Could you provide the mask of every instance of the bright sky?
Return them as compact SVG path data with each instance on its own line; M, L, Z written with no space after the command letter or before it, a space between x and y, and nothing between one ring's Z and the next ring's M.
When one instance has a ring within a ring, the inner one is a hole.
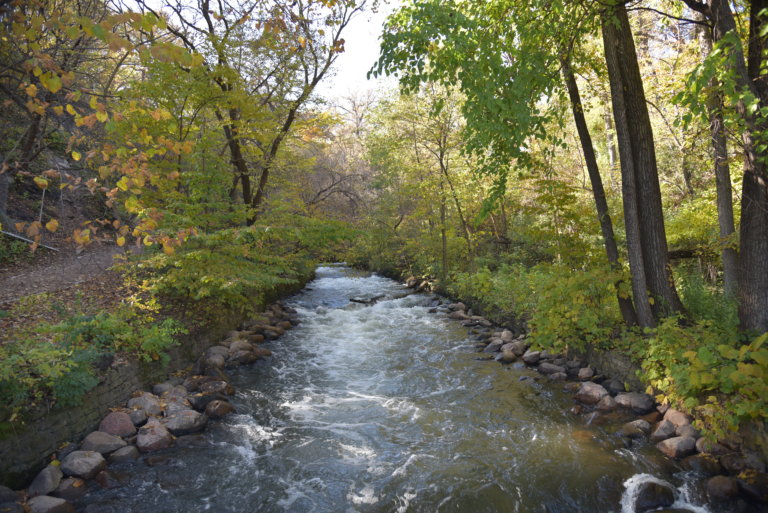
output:
M366 75L377 59L379 54L379 38L385 18L390 13L400 4L400 0L388 0L385 5L383 1L375 14L369 11L359 13L346 28L342 36L345 40L345 52L340 54L334 65L335 75L326 77L318 86L317 91L320 95L332 102L349 96L353 93L361 93L373 89L393 87L396 83L394 79L382 78L367 80Z

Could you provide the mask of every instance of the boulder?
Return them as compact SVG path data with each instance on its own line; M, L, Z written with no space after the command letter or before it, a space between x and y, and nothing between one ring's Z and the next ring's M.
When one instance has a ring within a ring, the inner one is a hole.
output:
M87 451L79 450L71 453L65 458L61 464L61 469L64 475L78 477L84 479L91 479L106 466L106 462L101 453L94 451Z
M646 414L639 417L645 420L651 424L655 424L662 420L662 416L659 412L655 411Z
M617 407L616 401L609 394L601 399L596 405L596 410L603 412L609 412L615 410Z
M253 354L258 358L256 359L261 359L267 357L272 356L272 351L268 349L260 347L255 347L253 351Z
M703 454L696 454L685 458L684 463L688 468L704 476L712 476L721 474L723 470L717 459L711 455Z
M211 375L217 375L216 371L221 370L225 367L226 361L226 356L219 354L212 354L212 355L203 357L201 361L201 367L204 373Z
M31 513L74 513L74 507L63 499L54 497L42 495L31 499L28 502L29 509Z
M510 330L506 329L500 333L499 338L505 343L512 343L514 340L514 335ZM522 342L524 341L520 341L518 342Z
M227 401L227 397L225 395L217 393L197 393L189 396L190 402L196 411L204 412L210 402L217 400Z
M16 502L0 502L0 513L27 513L27 511L20 503Z
M638 414L645 414L654 410L654 405L655 403L653 398L647 394L635 392L630 392L617 394L615 398L618 405L622 407L627 408Z
M138 396L133 398L128 401L128 408L141 410L148 416L158 415L162 413L162 406L159 398L153 394L147 392L143 392Z
M234 353L238 351L252 351L254 346L246 340L235 340L229 347L229 354L230 356Z
M235 412L235 409L229 402L216 399L208 403L205 409L205 415L210 418L214 419L218 419L223 417L231 413Z
M191 409L189 410L178 411L163 421L167 430L176 436L188 434L200 431L205 428L208 419L205 415Z
M590 367L586 367L579 369L577 376L578 380L585 381L589 380L593 378L595 374L594 370Z
M551 382L562 382L566 380L568 375L564 372L556 372L548 375L548 380Z
M677 436L688 436L697 439L701 437L700 432L690 424L685 424L680 426L677 426L675 432Z
M719 460L724 469L730 474L736 475L743 471L747 468L745 457L740 453L732 452L720 456Z
M115 411L106 415L99 425L99 431L107 433L111 435L122 437L127 437L132 436L137 432L133 421L128 413L121 411Z
M221 345L217 345L211 347L207 349L204 355L207 357L219 355L225 358L229 351L229 348L225 346Z
M640 487L636 496L634 509L636 513L642 513L655 510L662 508L671 506L674 502L675 498L674 490L668 486L654 482L644 482Z
M82 479L73 477L69 477L63 479L52 495L66 500L70 502L75 502L84 496L87 492L86 482Z
M152 388L152 393L158 396L162 395L167 391L173 388L173 384L168 382L164 382L164 383L155 384Z
M492 339L492 340L483 350L483 352L488 353L498 352L504 343L499 339Z
M736 496L739 492L739 485L735 478L719 475L711 478L706 481L706 489L708 494L711 499L720 501L730 499Z
M676 427L684 425L691 424L691 417L688 415L677 410L670 408L664 414L664 419L672 423Z
M217 378L211 376L199 375L195 375L189 377L184 380L183 385L187 390L190 393L198 391L200 386L204 383L217 380Z
M139 457L139 453L138 449L134 446L130 445L119 449L109 455L108 460L111 463L118 463L128 461L133 461Z
M104 470L95 476L94 480L101 488L106 489L111 489L116 488L121 486L120 481L113 474L106 470Z
M255 362L260 358L251 350L239 350L230 354L227 360L227 366L233 366L246 365Z
M448 318L456 320L468 320L470 317L462 310L455 310L457 311L453 311L448 314Z
M511 363L517 361L517 356L514 351L513 351L508 347L512 344L506 344L501 347L501 353L497 356L496 360L505 363Z
M529 349L523 355L523 360L526 364L530 365L534 365L539 362L541 353L540 351L533 351Z
M655 427L651 435L651 442L659 442L675 436L675 426L670 422L666 420L661 420Z
M134 410L129 410L128 415L132 423L136 426L140 426L144 425L147 421L148 417L145 411L140 409Z
M645 421L641 419L637 419L639 420L632 421L625 424L621 427L620 432L622 436L633 439L642 438L647 435L650 430L650 425Z
M621 393L625 392L625 385L620 381L616 379L609 379L601 383L608 391L610 395L615 396Z
M688 437L674 437L662 441L656 444L656 447L664 454L671 458L683 458L694 453L695 451L695 439Z
M28 488L27 492L29 496L37 496L48 495L58 487L63 477L63 473L59 467L54 465L48 465L38 474Z
M218 393L228 395L234 395L234 388L225 381L221 380L204 383L200 387L200 391L205 394Z
M448 309L452 311L462 311L466 310L466 306L465 304L461 302L456 302L458 303L453 303L448 305Z
M103 454L108 454L127 445L126 442L119 437L100 431L95 431L86 436L86 437L81 444L81 450L86 451L94 451Z
M139 429L136 445L139 451L146 453L155 451L167 448L171 446L173 442L173 437L166 427L157 422L153 422L146 425Z
M597 404L604 397L608 395L608 392L601 385L591 382L583 382L576 394L576 399L581 402L587 404Z
M742 473L738 477L738 484L744 495L756 501L763 503L768 503L768 474L761 472L756 472L751 470Z
M510 349L515 355L519 357L523 356L526 351L528 346L524 340L516 340L510 343L509 342Z
M548 362L544 362L539 365L538 371L543 374L550 374L561 373L565 374L565 368Z

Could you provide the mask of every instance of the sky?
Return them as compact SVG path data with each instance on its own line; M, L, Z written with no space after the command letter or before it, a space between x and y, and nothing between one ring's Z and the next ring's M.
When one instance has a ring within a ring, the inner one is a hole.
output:
M369 90L394 86L397 82L392 79L382 78L367 80L366 75L377 59L379 54L379 39L386 16L395 9L400 2L395 0L391 0L384 5L383 1L375 14L369 11L359 13L346 28L342 36L345 40L345 52L340 54L334 65L334 74L326 77L318 86L317 91L321 96L332 102L342 99L355 93L362 93Z

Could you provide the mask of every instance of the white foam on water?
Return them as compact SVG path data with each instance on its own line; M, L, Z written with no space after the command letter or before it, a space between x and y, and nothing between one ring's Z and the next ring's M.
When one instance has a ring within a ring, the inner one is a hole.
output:
M643 484L649 483L653 483L672 488L675 492L675 501L669 508L677 508L691 511L693 513L712 513L705 507L696 505L689 502L690 498L690 491L686 483L677 489L668 482L646 473L640 474L635 474L624 482L625 490L620 501L621 509L621 513L635 513L635 503L639 493Z
M410 503L418 494L414 491L405 491L402 496L398 496L397 500L399 504L397 509L397 513L405 513L409 507Z
M354 504L374 504L379 501L379 497L375 493L374 488L370 485L366 485L363 489L357 492L354 491L354 487L350 487L350 491L347 495L347 499L351 501Z

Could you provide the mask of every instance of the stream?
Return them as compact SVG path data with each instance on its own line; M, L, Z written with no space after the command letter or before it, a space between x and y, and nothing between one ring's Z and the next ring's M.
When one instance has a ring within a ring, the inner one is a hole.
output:
M163 452L166 458L149 465L146 459L110 467L121 487L92 490L78 505L78 511L223 512L315 512L320 513L383 512L505 512L526 513L595 512L632 513L633 487L645 480L661 479L677 487L677 507L693 513L713 513L700 505L702 494L688 474L648 444L626 447L622 438L612 434L623 420L605 422L567 412L574 400L561 384L550 384L537 373L519 364L507 365L486 361L468 330L442 313L429 313L435 296L411 293L396 281L339 266L318 267L316 280L285 303L297 309L302 323L268 346L275 356L231 372L237 413L210 424L198 447L177 447ZM348 301L383 296L373 306Z

